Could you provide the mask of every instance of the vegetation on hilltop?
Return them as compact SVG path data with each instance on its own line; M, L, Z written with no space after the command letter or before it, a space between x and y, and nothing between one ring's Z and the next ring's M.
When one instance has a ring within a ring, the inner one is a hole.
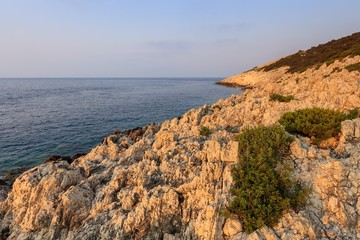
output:
M354 109L346 114L339 111L332 110L328 109L316 108L305 108L307 109L302 109L292 112L287 112L280 118L279 123L284 126L287 131L294 134L299 134L311 138L313 143L320 144L322 141L338 135L340 131L341 127L341 122L347 119L353 119L359 116L359 112L358 109Z
M296 53L283 58L273 63L263 67L259 70L270 71L285 66L289 66L288 73L293 73L306 71L308 69L313 67L318 68L325 63L329 65L338 60L342 60L347 57L353 57L360 54L360 32L337 40L333 40L327 43L323 44L313 47L306 51L300 51Z
M284 129L280 126L271 126L269 127L261 126L256 128L244 130L238 137L239 143L239 160L232 170L234 185L231 190L231 193L234 197L228 208L229 213L237 216L242 223L246 232L250 233L260 228L265 225L271 227L278 223L284 212L289 209L299 210L306 205L309 189L305 187L297 180L291 177L293 168L289 156L289 145L291 140L287 138Z
M358 63L352 64L345 67L345 70L346 68L349 72L353 71L357 71L360 72L360 62Z
M292 95L286 95L286 96L274 93L270 95L270 101L286 102L290 102L290 101L295 99L296 98Z

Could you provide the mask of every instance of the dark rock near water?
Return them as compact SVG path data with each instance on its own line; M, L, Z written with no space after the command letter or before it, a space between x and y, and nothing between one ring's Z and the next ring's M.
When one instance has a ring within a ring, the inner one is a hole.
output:
M76 154L71 158L72 162L78 158L87 155L84 153L78 153Z
M7 184L5 180L0 179L0 186L6 186Z
M52 155L54 156L50 156L44 163L55 162L63 161L67 161L70 165L71 164L73 160L72 159L70 156L64 156L56 155Z
M141 139L141 138L145 132L146 131L146 127L144 128L138 127L133 129L127 130L125 131L124 134L129 136L134 142L136 142Z
M3 180L8 183L10 183L11 186L12 184L16 179L18 177L23 173L29 169L29 167L22 167L20 168L12 169L5 172L5 176Z
M10 235L10 231L9 227L5 227L1 229L0 232L0 240L7 239Z
M121 133L121 131L117 129L118 130L116 130L111 134L109 135L114 135L112 134L117 135Z
M109 137L103 139L102 144L108 144L108 141L110 141L114 143L116 143L120 136L128 136L132 141L136 142L140 140L143 136L149 127L150 127L156 124L149 124L143 127L138 127L131 129L126 130L122 132L120 130L116 130L112 133L111 133Z
M85 153L78 153L71 157L70 156L66 156L54 155L49 157L44 163L54 162L65 161L66 161L70 164L75 160L80 157L86 155Z

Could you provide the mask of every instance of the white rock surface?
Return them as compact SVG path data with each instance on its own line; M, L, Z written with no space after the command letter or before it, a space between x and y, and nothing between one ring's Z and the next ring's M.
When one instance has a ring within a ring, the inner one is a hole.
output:
M225 220L220 211L231 199L229 192L232 182L230 166L237 161L237 147L236 136L239 130L250 126L274 124L284 112L313 106L337 109L344 111L360 106L360 73L343 71L334 73L324 80L323 75L331 73L332 69L360 61L360 56L317 69L310 69L302 73L286 74L284 68L268 72L252 71L235 76L225 81L250 85L254 88L238 96L232 96L216 103L221 109L204 106L196 110L192 109L180 118L166 121L160 125L150 125L132 133L111 135L89 153L70 164L64 161L43 164L24 173L17 179L8 195L2 193L0 200L0 239L281 239L360 239L360 119L343 122L342 135L335 150L324 150L311 145L303 138L297 138L291 148L297 176L312 187L311 204L303 211L286 213L278 225L273 228L265 227L249 235L242 232L241 226L235 221ZM269 97L270 93L293 94L297 99L288 103L270 102ZM213 133L209 136L200 136L199 126L209 127Z

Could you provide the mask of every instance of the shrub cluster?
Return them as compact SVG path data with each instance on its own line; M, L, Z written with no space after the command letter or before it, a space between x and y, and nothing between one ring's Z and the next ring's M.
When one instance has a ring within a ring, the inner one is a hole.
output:
M291 208L297 211L306 205L309 189L303 186L298 181L291 177L292 169L291 161L289 158L289 145L291 140L287 138L284 130L279 126L266 127L263 126L246 130L241 133L238 138L239 142L239 160L232 170L232 176L235 181L230 193L234 196L228 207L228 212L237 216L242 223L246 232L250 233L260 228L265 225L271 227L278 223L284 211Z
M349 72L354 71L359 71L360 73L360 62L358 63L352 64L345 67L345 70L346 68Z
M322 141L332 137L335 137L339 134L341 126L341 122L347 119L353 119L359 116L359 112L358 109L354 109L346 114L339 111L332 110L328 109L316 108L307 108L291 112L287 112L280 118L279 123L285 127L286 131L295 134L299 134L305 136L310 137L315 144L320 144Z
M208 127L202 126L199 128L200 134L202 136L208 136L212 133L210 129Z
M295 99L296 98L292 95L288 95L286 96L274 93L270 95L270 101L286 102L290 102L290 101Z

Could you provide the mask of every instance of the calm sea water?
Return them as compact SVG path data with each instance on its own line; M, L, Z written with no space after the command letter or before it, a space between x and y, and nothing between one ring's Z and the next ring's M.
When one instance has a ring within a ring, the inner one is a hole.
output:
M232 94L240 94L242 90L223 87L212 84L221 79L211 78L166 78L129 79L121 78L119 79L0 79L0 177L5 171L22 167L31 167L43 162L46 158L52 155L73 155L77 153L85 153L101 142L104 137L117 129L124 130L144 125L151 122L161 122L181 115L189 109L212 103L221 98L225 98Z

